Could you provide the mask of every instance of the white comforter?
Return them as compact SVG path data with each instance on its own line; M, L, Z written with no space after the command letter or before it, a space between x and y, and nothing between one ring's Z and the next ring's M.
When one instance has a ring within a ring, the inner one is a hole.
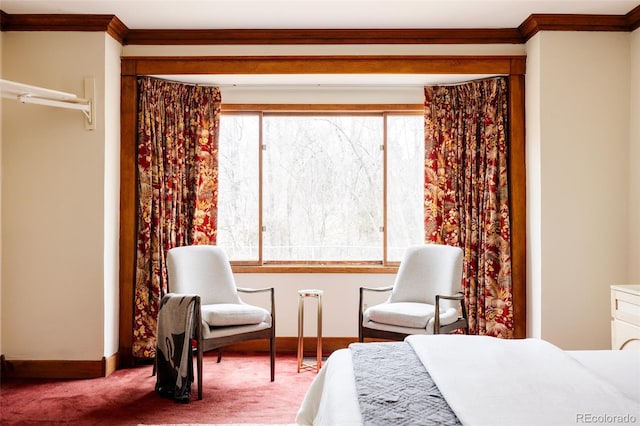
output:
M640 424L640 353L627 351L599 351L565 352L546 342L536 339L508 340L477 336L445 335L425 336L407 338L453 410L464 425L537 425L622 424ZM362 424L352 371L351 352L347 349L333 352L308 390L296 418L297 424L310 425L350 426Z

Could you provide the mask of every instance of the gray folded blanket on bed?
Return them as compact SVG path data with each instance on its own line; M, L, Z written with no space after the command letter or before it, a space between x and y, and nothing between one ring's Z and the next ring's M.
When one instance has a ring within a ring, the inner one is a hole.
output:
M189 403L191 387L193 380L193 362L192 339L194 334L197 303L197 295L190 295L168 293L162 298L158 315L157 330L156 364L157 376L155 390L165 397L174 399L179 402Z
M386 342L382 343L354 343L349 346L351 350L358 398L364 425L389 426L424 425L457 425L461 424L410 345L405 342Z

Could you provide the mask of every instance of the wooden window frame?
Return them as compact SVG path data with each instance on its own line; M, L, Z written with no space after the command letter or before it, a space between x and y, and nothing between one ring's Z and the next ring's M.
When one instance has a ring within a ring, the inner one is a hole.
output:
M119 277L120 288L119 355L123 365L132 365L133 319L133 299L135 280L137 197L136 181L137 77L145 75L252 74L417 74L507 75L509 83L509 101L510 169L513 303L514 315L514 338L526 337L526 187L525 164L525 56L425 56L383 55L361 56L346 55L342 56L245 56L187 57L165 56L121 57L121 139ZM347 265L338 267L304 266L290 270L276 266L236 272L334 273L392 273L396 268L382 267L355 267Z
M400 261L388 260L387 245L388 237L387 214L387 154L388 150L387 137L387 117L395 115L424 115L424 104L389 105L381 104L260 104L226 104L221 107L221 113L226 114L254 114L260 118L260 133L258 147L263 147L262 134L262 121L265 116L361 116L378 117L383 120L382 138L383 142L383 162L382 221L383 245L382 256L381 260L359 261L334 260L318 261L309 260L299 261L275 260L265 260L263 256L263 233L259 230L258 237L258 260L235 260L231 261L234 272L240 273L259 272L297 272L301 269L319 272L338 269L343 271L346 266L351 273L360 272L376 273L382 270L387 273L396 271ZM262 178L263 150L258 148L259 183L258 208L258 230L263 229L263 182Z

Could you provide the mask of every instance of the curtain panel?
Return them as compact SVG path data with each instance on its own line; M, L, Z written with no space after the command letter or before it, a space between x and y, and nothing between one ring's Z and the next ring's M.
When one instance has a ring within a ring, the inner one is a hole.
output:
M216 244L218 176L218 139L221 96L219 88L172 82L149 77L140 77L138 81L138 115L137 156L138 171L137 178L137 245L134 297L133 356L137 358L153 358L155 354L158 311L162 296L168 292L165 257L168 249L178 246L196 244Z
M463 289L468 309L470 333L508 338L513 337L513 317L512 298L508 152L508 83L504 76L455 85L425 87L425 241L458 246L464 249Z

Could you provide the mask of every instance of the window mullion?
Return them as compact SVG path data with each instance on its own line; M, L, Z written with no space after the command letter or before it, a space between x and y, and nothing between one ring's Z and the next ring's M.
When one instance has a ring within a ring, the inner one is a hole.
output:
M264 151L263 140L263 112L259 112L258 115L259 119L258 132L258 174L259 178L258 187L258 257L258 262L261 266L263 263L263 236L264 232L263 225L263 181L264 183L263 174L263 155Z
M383 237L383 265L387 265L388 260L387 251L387 245L388 241L387 236L388 231L387 212L387 154L388 150L387 139L387 119L388 115L385 111L383 114L383 143L382 148L383 162L382 185L383 185L382 214L383 223L382 227Z

